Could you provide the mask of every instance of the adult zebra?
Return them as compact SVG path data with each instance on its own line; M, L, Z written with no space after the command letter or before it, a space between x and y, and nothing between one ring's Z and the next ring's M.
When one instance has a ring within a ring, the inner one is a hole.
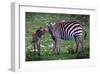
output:
M48 28L48 32L50 33L52 38L54 42L53 46L53 50L54 54L59 54L60 49L59 48L59 40L61 39L66 40L71 39L75 39L76 45L76 53L79 48L79 44L80 46L80 48L83 49L83 30L85 33L84 37L86 38L87 33L85 32L87 31L84 31L82 26L79 22L75 21L71 21L69 22L51 22L47 24Z

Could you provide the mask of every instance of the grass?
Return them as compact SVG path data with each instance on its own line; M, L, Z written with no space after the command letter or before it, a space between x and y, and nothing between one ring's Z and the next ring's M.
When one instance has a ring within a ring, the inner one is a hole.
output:
M49 53L48 55L48 52L43 52L45 53L40 55L42 56L35 55L33 54L35 53L30 51L26 53L26 60L29 61L34 61L47 60L59 60L72 59L80 59L89 58L89 53L83 53L85 54L81 53L77 52L79 53L72 53L60 52L60 54L58 55L54 55L51 53L52 54Z
M26 61L33 61L48 60L57 60L61 59L59 60L70 59L78 59L89 58L89 47L87 47L88 43L83 44L85 45L84 49L84 53L79 52L81 53L74 53L73 50L75 50L76 47L75 44L74 40L61 40L60 45L60 54L55 56L52 51L52 47L49 46L52 44L52 40L49 34L47 33L44 35L43 36L41 42L41 44L45 47L41 47L41 56L34 55L34 52L30 50L34 49L33 48L32 44L27 48L26 55Z

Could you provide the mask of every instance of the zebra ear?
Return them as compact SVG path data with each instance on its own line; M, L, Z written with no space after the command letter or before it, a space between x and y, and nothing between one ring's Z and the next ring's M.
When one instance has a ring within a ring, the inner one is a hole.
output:
M57 23L54 22L49 23L53 26Z
M43 31L43 28L42 27L38 28L41 30L39 31Z
M53 26L57 23L54 22L50 22L45 25L49 26L51 26L49 25Z

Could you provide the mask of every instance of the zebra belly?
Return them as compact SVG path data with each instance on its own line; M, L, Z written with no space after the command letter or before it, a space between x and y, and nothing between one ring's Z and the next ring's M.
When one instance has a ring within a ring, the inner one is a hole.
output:
M66 32L61 36L61 39L65 40L69 40L75 38L73 36L69 36Z
M75 38L73 37L69 37L71 38L66 37L68 38L62 38L60 39L67 40L71 40Z
M66 40L74 39L75 36L82 36L82 31L77 31L79 32L73 32L72 34L68 35L68 33L64 32L66 33L61 34L61 39Z

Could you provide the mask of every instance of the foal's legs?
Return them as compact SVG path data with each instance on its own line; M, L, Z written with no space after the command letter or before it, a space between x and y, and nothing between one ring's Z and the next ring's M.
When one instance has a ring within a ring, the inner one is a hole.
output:
M36 56L36 50L37 46L35 41L33 45L34 45L34 53Z
M40 38L37 42L37 46L38 52L38 56L40 56Z

